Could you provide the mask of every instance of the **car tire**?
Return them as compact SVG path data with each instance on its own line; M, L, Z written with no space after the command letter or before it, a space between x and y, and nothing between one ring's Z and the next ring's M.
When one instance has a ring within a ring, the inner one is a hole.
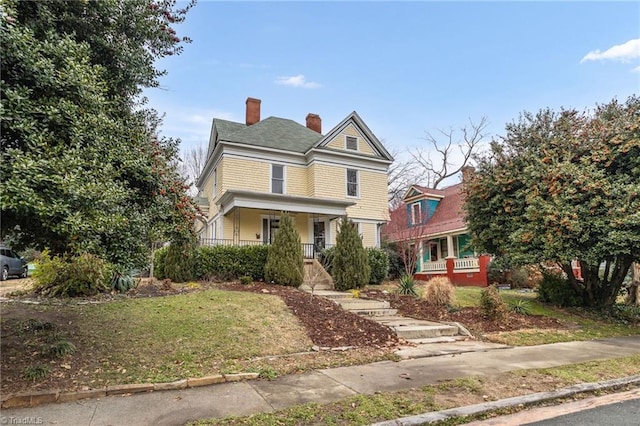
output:
M5 266L4 268L3 266L2 272L0 276L0 280L2 281L6 281L7 280L9 275L9 271L7 266Z
M22 278L27 278L28 276L28 268L26 265L23 269L23 271L21 275L19 276Z

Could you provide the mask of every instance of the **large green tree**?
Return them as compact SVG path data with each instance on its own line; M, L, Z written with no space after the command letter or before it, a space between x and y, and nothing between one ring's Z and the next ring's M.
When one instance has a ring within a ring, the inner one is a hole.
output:
M53 253L94 253L126 268L146 263L150 240L160 238L188 239L196 211L174 166L179 141L157 137L160 122L155 111L144 107L143 88L156 86L163 72L154 68L156 58L179 53L186 39L177 37L171 26L182 21L191 4L180 10L175 9L175 1L125 0L24 2L0 0L1 74L2 151L0 161L2 237L11 236L18 246L49 247Z
M613 304L633 261L640 261L640 97L632 96L624 103L613 101L590 112L544 110L535 115L525 112L517 122L506 125L506 136L492 143L490 151L479 162L474 178L465 185L467 224L476 237L476 250L498 255L508 255L518 263L556 262L568 276L568 281L587 306L605 306ZM579 260L583 281L576 278L571 267L571 260Z

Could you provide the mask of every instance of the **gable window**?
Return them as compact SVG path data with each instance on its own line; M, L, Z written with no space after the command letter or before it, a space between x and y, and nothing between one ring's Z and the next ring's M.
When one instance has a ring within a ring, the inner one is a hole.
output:
M351 197L358 197L358 171L354 169L347 169L347 195Z
M346 149L351 150L357 150L358 148L357 138L355 137L350 136L346 136Z
M412 211L412 224L414 225L419 224L422 222L421 213L421 206L419 202L418 202L411 205Z
M278 165L273 164L271 171L271 193L284 194L284 166Z

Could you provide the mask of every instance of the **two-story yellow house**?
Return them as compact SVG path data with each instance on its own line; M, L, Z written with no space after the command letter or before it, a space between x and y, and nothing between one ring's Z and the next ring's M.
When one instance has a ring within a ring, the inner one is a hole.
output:
M268 244L273 240L282 211L292 215L304 246L306 257L313 257L318 250L335 243L338 219L346 215L358 225L365 247L379 246L381 226L388 220L387 187L387 174L392 157L355 111L351 113L327 133L323 134L320 116L311 113L306 116L306 126L289 119L272 117L260 120L261 100L248 97L246 101L246 123L240 123L214 118L210 138L206 164L197 182L199 193L197 200L207 217L197 230L201 244Z

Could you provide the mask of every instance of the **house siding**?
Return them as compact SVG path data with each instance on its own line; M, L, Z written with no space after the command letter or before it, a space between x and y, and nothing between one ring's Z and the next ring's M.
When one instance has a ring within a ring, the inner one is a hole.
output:
M375 155L375 152L366 140L353 124L349 124L343 131L330 141L327 145L328 147L336 149L345 150L346 136L352 136L358 138L358 152L360 152L369 155Z
M353 218L358 218L385 221L388 219L388 202L386 194L388 193L387 180L387 175L384 173L359 170L359 198L354 200L358 203L347 208L347 214ZM342 174L344 193L346 193L346 174L343 170ZM380 194L386 195L382 198ZM347 199L353 199L345 197Z
M245 190L261 192L271 192L270 183L270 163L248 159L230 158L226 157L220 163L218 169L222 168L222 179L218 179L219 190L221 195L227 190L231 189L238 190Z
M307 172L306 167L286 166L285 177L286 175L286 181L285 185L287 194L299 196L311 196L314 194L309 191Z

